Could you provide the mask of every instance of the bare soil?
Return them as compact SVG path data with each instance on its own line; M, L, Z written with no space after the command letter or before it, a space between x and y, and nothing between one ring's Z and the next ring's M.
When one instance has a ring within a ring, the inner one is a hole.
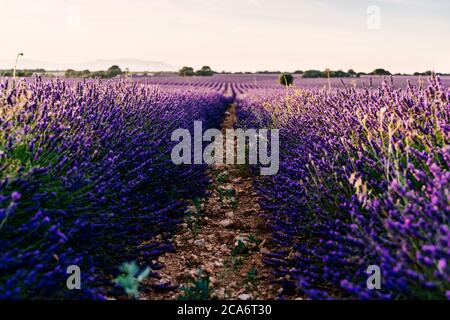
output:
M159 273L161 278L146 280L141 298L154 300L186 298L197 299L199 292L193 287L207 283L208 290L200 290L203 297L210 299L255 299L275 299L280 291L279 287L271 282L270 269L263 262L264 255L268 253L271 247L271 235L262 217L262 211L258 204L258 195L254 192L252 182L253 176L245 165L215 165L210 167L209 172L212 182L208 198L189 207L185 221L181 226L179 233L174 237L175 253L167 253L159 258L158 262L165 266ZM230 105L222 121L222 131L225 137L225 130L233 127L236 121L236 105ZM168 283L178 286L178 289L162 293L147 289L155 285Z

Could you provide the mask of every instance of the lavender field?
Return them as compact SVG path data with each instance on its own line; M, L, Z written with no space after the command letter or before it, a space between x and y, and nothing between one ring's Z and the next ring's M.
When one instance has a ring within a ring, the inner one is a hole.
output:
M203 78L164 77L120 78L108 80L1 79L0 92L0 298L8 299L112 299L126 296L143 299L229 299L249 297L256 299L450 299L450 171L450 91L448 78L407 79L402 77L332 81L299 79L290 87L282 89L272 76L234 75L217 75ZM277 175L265 177L257 175L258 165L231 166L175 165L171 160L171 151L176 143L170 138L175 129L184 128L193 134L195 121L203 121L203 132L210 128L280 129L280 169ZM66 290L67 266L78 265L85 275L80 290ZM378 266L383 275L381 290L371 290L366 285L368 266ZM234 270L224 275L223 268Z
M450 59L450 1L446 0L132 0L0 1L2 40L0 55L0 315L32 313L31 317L79 318L212 319L301 319L310 313L316 318L387 317L396 307L407 320L420 314L432 320L444 316L450 300Z
M292 90L286 93L274 92L255 92L239 99L240 119L245 126L275 126L281 128L282 144L282 167L278 175L258 182L257 187L272 228L276 247L266 260L274 269L275 274L282 277L281 284L286 293L305 293L312 298L326 298L344 296L366 299L374 298L383 299L408 298L434 299L449 298L449 207L449 89L441 85L440 79L430 78L426 87L420 89L410 84L404 91L384 84L379 88L357 91L351 88L330 93L313 90ZM384 272L384 290L368 291L364 281L368 264L379 265Z
M186 86L203 86L226 85L242 86L242 94L246 89L255 88L279 88L278 78L279 74L230 74L217 74L210 77L190 77L168 76L139 76L135 77L136 81L147 84L157 84L163 86ZM294 75L294 85L299 88L321 88L343 89L345 86L357 89L363 89L366 87L378 88L385 80L390 85L397 89L406 88L409 81L412 85L419 86L427 86L427 76L364 76L352 78L332 78L329 80L325 78L304 78L300 75ZM450 76L440 76L442 84L446 88L450 86Z

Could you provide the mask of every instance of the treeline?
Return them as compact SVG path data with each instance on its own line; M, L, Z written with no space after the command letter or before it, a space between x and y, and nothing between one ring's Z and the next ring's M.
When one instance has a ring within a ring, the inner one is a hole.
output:
M44 69L24 69L22 70L16 70L16 76L19 77L28 77L32 76L36 74L41 74L46 72L46 70ZM8 77L12 77L14 74L14 70L12 69L9 69L5 70L0 70L0 76Z
M300 75L304 78L329 78L327 77L335 78L358 77L362 75L392 75L389 71L379 68L381 69L375 69L372 73L355 72L352 68L346 72L342 70L333 71L328 69L324 71L314 70L308 70L304 71L298 70L292 73L295 74ZM194 68L186 66L179 70L178 75L181 76L211 76L217 73L208 66L204 66L199 70L195 71ZM283 72L277 71L259 71L254 73L250 72L227 72L223 71L222 74L284 74Z
M386 76L391 75L391 72L381 68L376 69L370 73L358 72L354 71L352 68L347 71L340 70L334 71L328 69L324 71L317 70L295 71L294 74L300 74L304 78L352 78L359 77L363 75L377 75L381 76L384 75Z
M111 78L124 74L124 73L120 68L119 66L115 65L104 71L96 71L92 72L88 70L78 71L71 69L66 70L65 75L65 77L70 78Z
M346 72L342 70L333 71L328 69L324 71L316 70L308 70L304 71L300 70L293 72L293 74L300 75L304 78L349 78L374 75L375 76L388 76L392 75L399 76L431 76L433 73L433 71L417 72L412 73L414 74L400 73L396 73L394 74L389 71L382 68L378 68L369 73L363 72L355 72L352 68ZM263 74L282 73L280 72L274 72L265 71L261 72L257 72ZM435 74L443 76L447 76L450 74L440 73Z
M178 74L181 76L211 76L218 72L216 72L212 70L209 66L203 66L200 70L194 71L195 70L191 67L188 67L186 66L179 70Z
M412 75L417 76L430 76L434 73L431 71L427 71L425 72L416 72Z

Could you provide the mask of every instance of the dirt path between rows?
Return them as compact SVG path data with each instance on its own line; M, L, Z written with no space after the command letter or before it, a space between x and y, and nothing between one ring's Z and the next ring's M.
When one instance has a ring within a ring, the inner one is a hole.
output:
M215 165L210 167L209 172L212 181L208 198L202 201L197 201L190 207L186 218L174 240L176 252L163 255L157 260L165 266L159 271L160 279L151 279L144 283L144 287L170 283L179 286L179 289L163 293L145 289L141 299L178 299L182 297L189 299L275 299L280 289L270 282L270 270L263 262L263 255L269 252L271 240L270 233L262 217L257 194L253 191L252 176L245 165ZM236 105L229 106L222 123L222 132L236 124Z

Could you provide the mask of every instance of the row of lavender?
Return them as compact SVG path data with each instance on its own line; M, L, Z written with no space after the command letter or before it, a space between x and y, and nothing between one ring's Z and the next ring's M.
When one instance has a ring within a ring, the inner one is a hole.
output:
M210 77L183 77L172 75L161 76L159 75L151 76L133 77L133 80L143 83L165 86L186 86L209 87L224 85L232 86L239 91L246 91L249 89L274 89L280 87L279 78L279 74L244 74L240 75L234 74L216 74ZM367 87L378 87L387 78L384 76L363 76L356 78L304 78L300 75L294 75L294 85L298 87L311 89L316 88L323 88L342 89L344 85L358 89L363 89ZM422 85L426 86L426 78L418 76L389 76L386 80L397 88L404 88L409 81L418 86ZM445 86L450 86L450 76L444 76L440 79Z
M171 134L177 128L193 129L194 119L203 121L203 128L218 127L227 102L221 94L206 89L186 90L166 90L124 81L78 83L71 86L60 80L48 82L37 79L12 85L5 80L0 83L0 298L101 298L104 293L95 288L111 285L110 277L121 263L138 259L156 271L160 266L150 263L162 253L173 248L169 240L186 208L185 201L204 194L207 178L204 166L174 166L169 157L172 149ZM70 265L79 265L82 271L82 290L69 291L66 287L66 268Z
M267 259L281 283L285 294L305 295L311 298L379 298L383 299L408 298L450 298L450 171L450 91L441 85L439 79L431 78L427 87L420 88L409 85L405 90L395 89L386 83L378 89L355 90L351 88L334 92L319 90L255 90L240 98L239 109L240 126L248 127L280 127L280 174L259 181L256 187L261 197L262 207L267 210L276 247ZM369 290L367 286L367 267L379 266L381 273L381 290Z

